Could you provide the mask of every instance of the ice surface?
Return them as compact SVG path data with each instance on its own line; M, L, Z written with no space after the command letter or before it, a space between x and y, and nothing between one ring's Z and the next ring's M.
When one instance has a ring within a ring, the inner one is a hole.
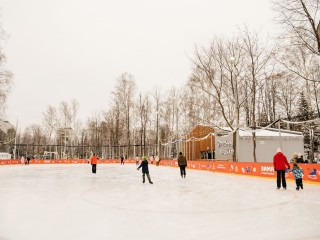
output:
M0 240L123 240L172 240L243 239L303 240L320 239L320 185L304 184L304 190L296 191L294 181L288 181L288 190L276 190L276 180L241 176L187 169L187 175L185 179L180 178L179 168L149 166L151 178L154 184L142 183L141 170L137 171L134 164L101 164L97 166L97 174L91 174L91 164L78 165L13 165L0 167Z

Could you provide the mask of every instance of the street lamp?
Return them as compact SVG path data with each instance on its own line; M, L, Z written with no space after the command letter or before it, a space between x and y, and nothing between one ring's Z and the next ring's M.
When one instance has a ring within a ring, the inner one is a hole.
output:
M16 152L17 138L18 127L18 123L19 115L21 115L20 113L16 113L17 117L16 116L16 121L15 136L14 150L13 155L14 153L13 159L16 159Z
M235 113L234 114L236 126L235 127L235 131L233 135L234 152L233 156L233 160L234 162L237 161L238 157L237 159L237 134L239 123L239 112L238 97L238 93L236 77L236 70L235 61L236 61L235 57L231 56L230 59L232 66L231 75L231 79L234 91L234 99L235 97L234 104L234 109Z
M157 116L157 140L156 138L157 142L157 153L156 153L159 158L160 156L160 143L159 128L159 113L158 111L156 112Z

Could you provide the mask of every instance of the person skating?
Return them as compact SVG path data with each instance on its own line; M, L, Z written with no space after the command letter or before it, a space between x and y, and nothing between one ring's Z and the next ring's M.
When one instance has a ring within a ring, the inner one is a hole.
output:
M135 160L136 166L139 166L139 163L140 159L138 155L136 155Z
M30 163L30 157L28 155L27 160L27 165L31 164Z
M186 170L185 170L187 165L187 161L185 156L182 155L182 151L181 153L180 151L178 159L178 164L180 169L180 173L182 178L185 178L186 174Z
M284 189L287 187L286 182L285 174L286 166L290 169L290 166L285 155L282 153L280 147L279 149L278 147L277 152L274 156L273 161L274 166L274 170L277 171L277 189L280 189L281 185L281 181Z
M20 161L23 166L25 164L25 160L24 156L21 156L21 157Z
M92 173L95 173L96 175L97 158L97 157L94 152L92 156L90 159L90 160L92 167Z
M290 170L294 175L294 176L296 183L296 190L299 190L299 188L303 189L303 184L302 180L303 176L303 169L300 168L297 163L294 163L293 166L292 170Z
M154 184L153 183L151 180L148 167L148 161L146 157L144 157L144 158L140 165L137 169L138 171L142 166L142 175L143 183L145 183L145 175L147 175L148 180L150 184Z
M125 157L121 156L121 165L124 165L124 158Z

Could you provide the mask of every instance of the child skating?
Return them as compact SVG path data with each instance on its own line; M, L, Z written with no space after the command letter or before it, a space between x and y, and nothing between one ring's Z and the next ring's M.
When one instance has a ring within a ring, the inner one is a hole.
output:
M149 173L148 165L148 161L146 157L144 157L144 158L140 165L137 169L138 171L142 166L142 170L143 176L142 174L143 182L144 184L145 182L145 175L147 175L148 180L150 184L154 184L153 183L151 180Z
M303 184L302 180L303 176L303 169L300 168L297 164L298 163L294 163L293 166L292 170L290 170L294 175L294 176L296 183L296 190L299 190L299 188L303 189Z

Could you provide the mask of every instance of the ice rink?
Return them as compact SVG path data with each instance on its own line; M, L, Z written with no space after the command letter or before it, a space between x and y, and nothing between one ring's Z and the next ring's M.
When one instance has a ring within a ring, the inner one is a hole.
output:
M0 166L0 240L131 240L212 240L239 239L252 240L272 240L320 240L320 185L304 183L304 190L296 191L294 181L288 181L288 190L276 190L276 180L187 169L186 179L181 179L178 168L149 166L151 178L154 184L142 183L141 170L137 172L135 164L101 164L97 166L97 175L91 173L91 164L60 165L32 165L26 166L18 165Z

